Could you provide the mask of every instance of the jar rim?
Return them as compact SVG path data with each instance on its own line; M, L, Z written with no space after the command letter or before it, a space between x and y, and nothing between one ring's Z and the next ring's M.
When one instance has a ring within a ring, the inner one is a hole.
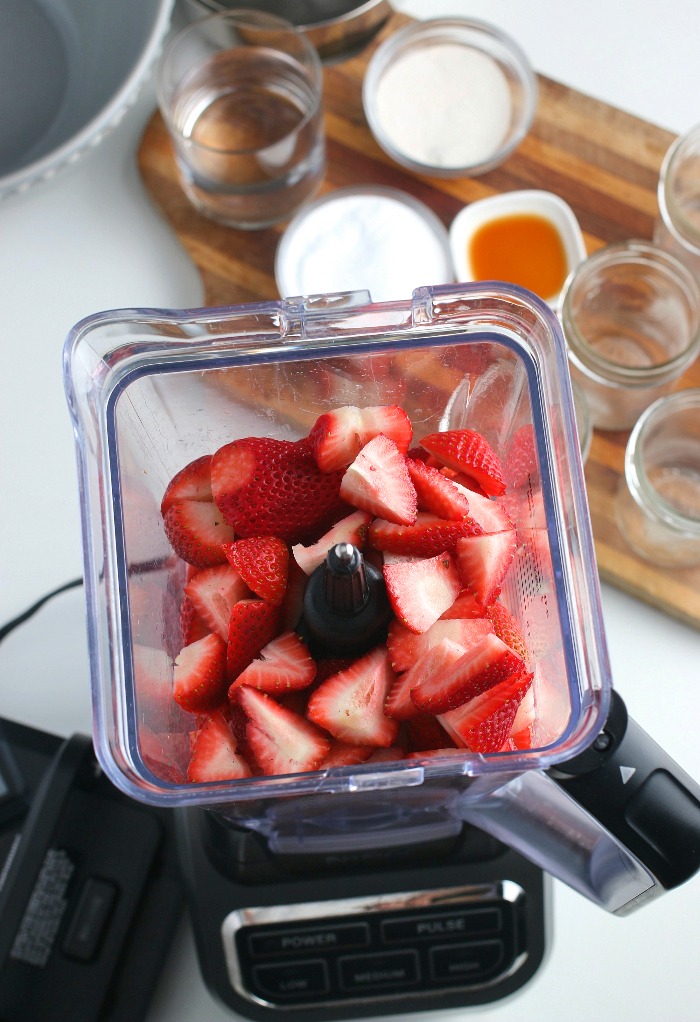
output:
M675 241L695 255L700 256L700 229L687 219L681 207L675 200L670 184L677 165L690 149L696 149L700 158L700 124L689 130L686 134L678 136L666 152L661 166L657 190L657 197L661 219Z

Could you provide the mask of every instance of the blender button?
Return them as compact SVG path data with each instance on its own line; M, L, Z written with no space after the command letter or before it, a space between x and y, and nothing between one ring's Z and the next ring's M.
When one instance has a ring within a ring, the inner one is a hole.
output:
M85 962L92 960L97 953L117 899L117 888L113 883L94 877L89 877L84 884L62 945L63 954Z
M354 923L331 925L312 928L277 929L271 930L261 929L249 934L248 939L249 952L254 957L273 955L285 955L297 952L313 952L345 949L368 946L370 942L370 931L367 923Z
M454 981L481 982L502 971L504 958L504 945L500 939L480 942L475 942L437 946L430 949L430 962L432 979L439 982Z
M403 988L408 984L418 984L420 977L420 970L417 952L412 950L379 954L366 953L361 955L346 956L339 959L341 985L345 991L360 992L367 992L379 989Z
M252 969L253 982L258 993L275 1000L285 1000L304 999L310 996L327 994L329 987L327 965L321 958L290 963L288 960L256 966Z
M485 908L483 909L470 909L457 912L434 914L423 913L419 915L395 919L386 919L381 922L382 939L386 943L443 939L450 937L465 937L487 933L499 932L502 928L502 916L499 908Z

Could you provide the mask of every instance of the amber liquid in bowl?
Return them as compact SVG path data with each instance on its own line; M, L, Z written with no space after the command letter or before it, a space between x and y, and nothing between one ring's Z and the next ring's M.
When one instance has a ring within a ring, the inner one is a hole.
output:
M534 214L521 213L502 217L485 223L475 232L468 245L468 256L474 280L503 280L526 288L545 300L550 299L560 291L567 276L567 260L561 237L552 223L544 217Z

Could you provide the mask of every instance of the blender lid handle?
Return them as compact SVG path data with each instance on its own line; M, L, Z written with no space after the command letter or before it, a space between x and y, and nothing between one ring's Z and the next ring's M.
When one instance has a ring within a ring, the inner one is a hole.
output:
M700 869L700 786L630 717L621 696L613 689L610 711L605 724L588 749L574 758L549 769L548 775L593 817L652 874L664 890L678 887Z

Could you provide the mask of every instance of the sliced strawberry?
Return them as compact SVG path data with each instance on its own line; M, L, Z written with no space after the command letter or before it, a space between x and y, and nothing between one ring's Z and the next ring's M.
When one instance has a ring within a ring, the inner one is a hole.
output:
M240 539L223 547L225 556L241 576L248 587L258 596L274 606L278 606L283 602L287 584L289 557L289 549L284 541L274 536L266 536Z
M234 568L227 564L201 570L184 586L184 593L191 601L197 613L210 630L227 640L231 610L236 603L250 595L248 588Z
M507 608L500 602L495 602L485 609L484 613L492 623L494 633L512 649L519 656L527 663L529 659L528 649L521 631L515 618Z
M503 494L506 488L500 463L498 457L485 438L479 433L470 429L461 429L430 434L420 439L421 446L448 468L464 473L474 479L487 495L497 496Z
M241 673L273 638L277 634L279 622L279 609L259 599L243 599L235 603L230 613L227 637L227 678L231 685Z
M210 501L192 500L177 500L169 505L163 520L165 533L175 553L184 560L197 567L206 567L225 562L226 558L221 545L233 541L234 532L214 503Z
M312 681L316 672L316 665L302 640L292 630L276 637L261 649L258 655L237 677L229 689L229 698L233 696L237 688L245 684L274 695L282 695L295 690L306 688Z
M186 776L190 782L199 783L242 778L250 776L251 770L245 759L238 754L236 741L221 711L215 711L206 720L196 735Z
M317 466L307 439L295 442L263 437L246 437L226 445L214 454L211 467L212 489L214 500L239 537L274 535L291 544L316 540L321 531L347 511L339 496L341 472L323 473Z
M211 478L211 455L205 455L188 464L172 478L165 491L161 504L161 515L164 516L172 504L180 500L212 501Z
M308 546L301 544L295 544L292 549L292 553L295 560L308 577L324 560L329 550L339 542L349 542L360 550L364 549L369 524L373 517L366 511L356 511L336 524L316 542Z
M413 753L417 754L431 750L442 750L450 747L454 748L454 741L442 726L436 717L431 714L420 713L405 724L409 756Z
M530 422L516 429L508 445L504 456L503 467L504 478L509 489L517 489L529 485L531 480L537 481L539 469L535 440L534 427Z
M462 493L469 493L470 506L472 517L485 533L504 531L513 528L513 523L505 507L498 501L473 491L468 491L458 483L454 483L455 487Z
M426 712L440 714L459 706L516 673L525 671L525 664L507 645L491 633L467 650L449 669L423 676L411 693L411 697L418 708Z
M411 697L411 691L424 680L451 667L465 652L465 647L447 639L443 639L436 645L429 648L412 664L410 668L396 679L390 691L385 704L385 715L397 720L408 720L416 716L421 712Z
M343 475L340 487L341 497L351 505L398 524L409 525L416 520L416 494L406 466L406 459L394 442L380 434L366 444Z
M329 752L320 765L319 769L325 769L334 767L351 766L357 765L364 762L376 751L374 746L363 746L355 745L338 741L333 741Z
M448 639L466 648L472 646L475 641L483 639L492 629L491 622L483 618L468 619L439 620L423 633L417 634L396 620L390 624L387 642L392 668L397 672L405 671L428 650L438 644L444 639Z
M181 642L182 646L186 646L210 633L211 630L199 615L195 609L193 604L189 597L184 596L180 608L180 628Z
M452 550L460 537L481 533L481 528L469 517L458 520L447 520L426 512L418 512L414 525L401 525L376 517L369 528L368 541L372 548L390 553L418 557L431 557L446 550Z
M226 664L226 645L219 635L211 633L183 648L175 659L173 677L173 695L176 702L184 709L190 712L206 712L220 705L226 694L225 670Z
M468 618L482 618L485 614L484 608L468 590L462 590L462 591L452 605L441 616L441 620L450 620Z
M433 467L420 460L412 460L408 458L407 463L408 471L417 493L417 504L419 511L429 512L443 519L458 520L465 518L470 514L469 500L464 492L459 490L452 482Z
M348 668L329 678L318 687L309 700L307 714L310 720L324 728L336 739L349 743L387 747L393 744L398 734L399 724L384 715L384 703L394 679L386 648L380 646L357 660Z
M321 415L310 431L309 437L317 464L322 471L326 472L347 468L359 453L363 446L377 435L382 434L392 440L402 453L406 454L412 438L412 428L409 417L400 406L378 406L363 408L343 406Z
M484 607L489 605L499 596L502 584L512 563L517 545L515 529L505 531L461 538L457 542L455 548L455 559L459 575L464 585Z
M268 695L248 686L242 686L237 693L237 698L247 717L246 735L256 761L266 776L317 770L331 749L331 741L322 730L305 718L281 705Z
M450 554L445 551L438 556L384 564L383 573L390 603L398 620L414 632L425 632L456 599L463 587Z
M522 672L516 672L481 694L455 709L442 714L439 719L445 728L458 743L475 752L490 753L499 751L504 745L521 701L532 682L532 675Z

